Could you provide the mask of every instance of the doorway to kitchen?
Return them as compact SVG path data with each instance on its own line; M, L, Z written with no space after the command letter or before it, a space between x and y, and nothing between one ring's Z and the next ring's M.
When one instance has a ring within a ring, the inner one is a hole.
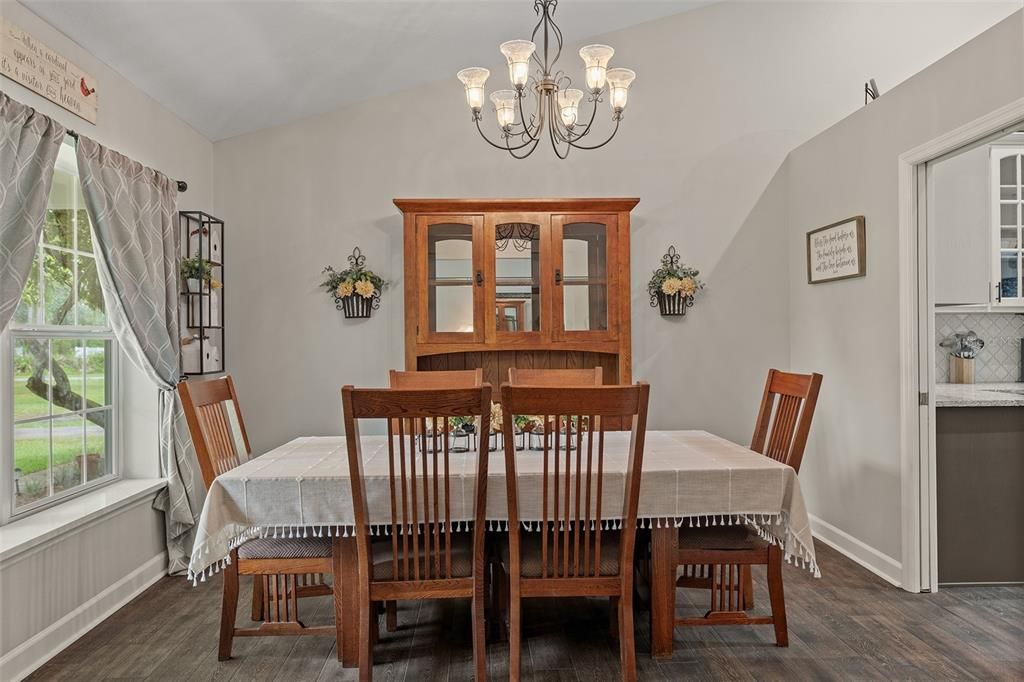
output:
M1024 364L1021 348L1024 324L1024 100L1019 100L973 123L907 153L900 157L900 251L902 456L904 588L914 591L935 591L942 585L1024 582L1024 538L1024 502L1018 492L1024 481ZM1021 525L1015 535L1010 526Z

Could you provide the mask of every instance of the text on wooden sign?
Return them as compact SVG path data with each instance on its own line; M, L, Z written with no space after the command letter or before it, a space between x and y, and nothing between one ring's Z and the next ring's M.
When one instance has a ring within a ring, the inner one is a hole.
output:
M67 59L5 19L0 19L0 73L92 123L96 123L98 108L96 80Z

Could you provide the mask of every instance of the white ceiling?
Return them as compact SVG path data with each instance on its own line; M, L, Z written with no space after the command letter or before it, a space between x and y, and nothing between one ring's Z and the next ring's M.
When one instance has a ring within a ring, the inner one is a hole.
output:
M505 40L528 37L536 20L531 0L21 0L26 6L212 140L217 140L279 124L427 82L451 77L461 67L492 64L501 58L496 46ZM593 36L709 4L708 0L562 0L555 16L569 46Z

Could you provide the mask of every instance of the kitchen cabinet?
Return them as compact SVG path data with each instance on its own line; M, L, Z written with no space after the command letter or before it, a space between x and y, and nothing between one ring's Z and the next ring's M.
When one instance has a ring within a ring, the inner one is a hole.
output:
M1024 147L1019 144L995 143L978 147L953 157L928 164L926 195L929 227L935 266L935 301L937 305L990 305L994 307L1024 306Z
M938 577L940 585L1015 582L1024 582L1024 464L1024 406L1002 407L964 407L938 407L936 435L936 482Z
M989 147L983 146L928 166L928 207L929 233L933 246L935 269L934 299L937 305L989 304L993 289L991 233L989 218L990 188L988 166Z
M997 305L1016 306L1024 305L1024 145L993 145L991 149L992 209L993 243L993 279L996 291L995 301Z
M507 367L602 367L606 383L631 383L629 236L630 213L639 199L395 199L404 216L406 370L484 368L485 379L496 386L507 380Z

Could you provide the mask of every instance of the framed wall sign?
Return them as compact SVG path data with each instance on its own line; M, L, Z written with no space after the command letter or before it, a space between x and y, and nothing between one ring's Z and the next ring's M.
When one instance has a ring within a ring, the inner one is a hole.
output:
M808 283L813 284L864 276L866 272L865 216L855 216L808 232L806 238Z
M98 107L95 79L64 57L5 19L0 18L0 73L55 103L91 123L96 123Z

